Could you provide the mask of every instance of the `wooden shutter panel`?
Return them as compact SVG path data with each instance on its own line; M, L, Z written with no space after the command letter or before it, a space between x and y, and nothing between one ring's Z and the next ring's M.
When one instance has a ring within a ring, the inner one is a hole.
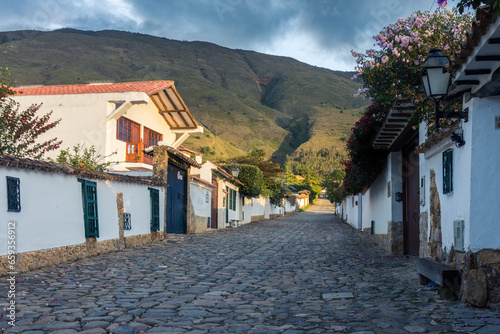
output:
M443 152L443 192L444 194L448 194L453 192L453 179L452 181L453 173L453 149L449 149Z
M85 233L86 238L91 237L99 237L98 217L97 196L97 191L96 182L79 179L78 181L82 183L83 207L84 211Z
M151 230L154 231L159 231L160 227L159 202L159 192L158 190L153 188L149 188L150 192L151 204Z

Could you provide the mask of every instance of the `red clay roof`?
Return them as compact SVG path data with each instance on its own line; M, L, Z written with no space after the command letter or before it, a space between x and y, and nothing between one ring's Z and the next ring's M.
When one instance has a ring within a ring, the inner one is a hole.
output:
M165 80L163 81L149 81L133 82L115 83L93 84L61 85L46 85L36 86L16 87L12 89L17 92L18 95L58 95L69 94L110 93L133 92L143 92L150 95L167 88L173 86L174 82Z

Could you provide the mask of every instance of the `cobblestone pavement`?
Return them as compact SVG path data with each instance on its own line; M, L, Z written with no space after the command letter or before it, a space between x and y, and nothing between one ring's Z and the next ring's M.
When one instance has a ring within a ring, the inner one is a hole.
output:
M38 270L17 277L16 292L17 309L15 327L10 326L4 298L0 301L4 316L0 319L0 332L49 333L69 334L79 333L290 333L500 333L500 311L469 308L459 303L439 300L434 288L419 286L413 258L390 256L369 242L365 235L340 222L325 201L313 207L308 212L199 235L175 236L166 241ZM0 290L3 294L7 289L6 276L1 279Z

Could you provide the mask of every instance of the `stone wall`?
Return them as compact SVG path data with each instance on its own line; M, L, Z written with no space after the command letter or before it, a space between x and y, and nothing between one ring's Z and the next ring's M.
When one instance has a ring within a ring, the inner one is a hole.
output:
M493 250L487 249L476 252L462 252L456 251L452 248L449 253L443 252L443 262L448 265L459 270L461 274L462 280L460 295L460 300L468 303L476 307L489 307L495 309L500 308L500 250Z
M371 228L366 228L362 231L370 235L370 237L377 245L391 254L396 255L404 255L403 240L403 223L401 222L390 221L388 224L387 234L371 234Z
M251 218L251 222L253 222L263 220L265 219L265 216L263 215L259 215L257 216L252 216Z
M97 241L94 237L88 238L85 243L74 245L21 253L17 254L15 267L17 272L24 272L37 269L46 266L54 265L106 253L117 251L123 248L122 245L128 248L136 247L153 242L163 240L165 236L163 232L152 232L147 234L125 237L123 242L118 239L114 239L101 241ZM5 275L10 272L6 256L0 257L0 276Z

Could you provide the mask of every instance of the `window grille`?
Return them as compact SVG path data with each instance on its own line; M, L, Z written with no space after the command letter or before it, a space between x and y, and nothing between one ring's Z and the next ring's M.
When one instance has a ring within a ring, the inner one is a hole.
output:
M129 213L123 213L123 219L124 225L123 229L126 230L130 230L132 229L131 222L131 214Z
M80 179L78 180L82 185L82 193L84 214L85 230L85 234L86 238L93 237L99 237L98 217L97 194L97 189L96 182Z
M20 195L20 179L15 177L11 177L7 176L7 189L8 211L11 212L20 212L21 210Z
M149 188L150 192L151 204L151 230L154 231L159 231L160 229L160 222L159 207L160 209L159 200L159 189Z
M453 149L449 149L443 152L443 194L448 194L453 192Z

